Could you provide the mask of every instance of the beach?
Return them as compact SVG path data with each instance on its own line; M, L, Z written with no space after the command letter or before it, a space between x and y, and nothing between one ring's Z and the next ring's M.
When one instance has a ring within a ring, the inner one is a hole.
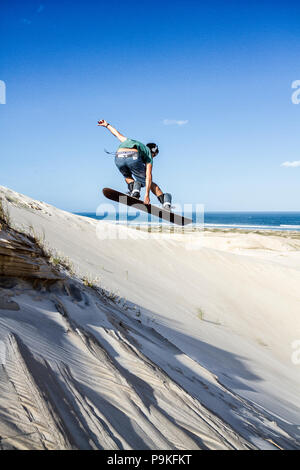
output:
M1 283L1 296L9 300L0 307L0 341L5 347L0 386L0 435L9 437L0 444L6 448L119 449L300 449L299 414L299 366L297 352L300 334L300 233L292 231L244 230L222 228L170 233L166 230L142 230L69 213L0 186L0 196L9 213L11 232L3 225L1 235L3 251L11 242L16 253L22 244L19 233L30 235L34 250L42 245L49 257L43 265L43 253L37 252L39 270L35 269L35 278L48 280L36 289L29 275L12 276L17 282L10 288ZM7 278L8 265L3 262L2 277ZM23 251L20 255L25 263L27 255Z

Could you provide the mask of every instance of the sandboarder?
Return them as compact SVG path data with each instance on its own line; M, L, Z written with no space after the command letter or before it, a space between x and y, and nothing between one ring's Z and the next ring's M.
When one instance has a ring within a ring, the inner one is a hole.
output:
M146 190L144 200L144 204L150 204L150 191L157 196L160 203L167 209L171 209L172 196L168 193L164 193L155 182L152 181L152 176L153 158L158 155L159 151L158 146L154 143L149 143L146 145L138 141L127 138L120 133L112 126L103 119L98 122L98 126L106 127L112 134L120 140L121 144L118 148L115 154L115 163L122 175L123 175L128 186L128 194L131 196L139 199L141 188L145 186Z

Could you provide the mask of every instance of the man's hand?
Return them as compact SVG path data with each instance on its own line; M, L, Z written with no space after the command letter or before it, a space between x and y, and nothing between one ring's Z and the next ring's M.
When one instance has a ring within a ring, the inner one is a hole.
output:
M150 205L150 200L149 195L145 195L144 200L144 204L148 205L149 203Z
M123 143L123 142L127 140L127 137L124 136L115 129L111 124L107 123L107 121L103 119L98 121L98 126L100 126L108 128L108 132L109 131ZM109 129L108 127L109 125Z
M103 119L98 121L98 126L108 127L106 126L108 125L107 121L106 121Z

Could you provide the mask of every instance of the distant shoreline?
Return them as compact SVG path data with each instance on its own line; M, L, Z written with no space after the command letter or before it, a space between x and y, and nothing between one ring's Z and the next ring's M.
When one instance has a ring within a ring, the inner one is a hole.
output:
M288 233L293 232L300 233L300 212L205 212L203 224L203 214L199 222L190 226L184 228L189 231L205 230L232 231L236 230L249 232L264 231ZM74 212L74 214L94 219L136 227L169 227L169 223L161 222L153 216L151 220L147 220L147 215L140 212L136 218L130 213L127 219L127 214L123 212L112 214L107 213L102 216L97 216L96 213L88 212ZM191 213L186 215L192 217Z

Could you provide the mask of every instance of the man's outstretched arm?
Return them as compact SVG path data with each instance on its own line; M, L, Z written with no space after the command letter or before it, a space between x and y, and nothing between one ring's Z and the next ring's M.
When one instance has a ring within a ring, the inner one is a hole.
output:
M106 127L110 132L122 142L123 142L128 139L120 133L112 126L104 120L100 120L99 122L98 120L98 126Z

